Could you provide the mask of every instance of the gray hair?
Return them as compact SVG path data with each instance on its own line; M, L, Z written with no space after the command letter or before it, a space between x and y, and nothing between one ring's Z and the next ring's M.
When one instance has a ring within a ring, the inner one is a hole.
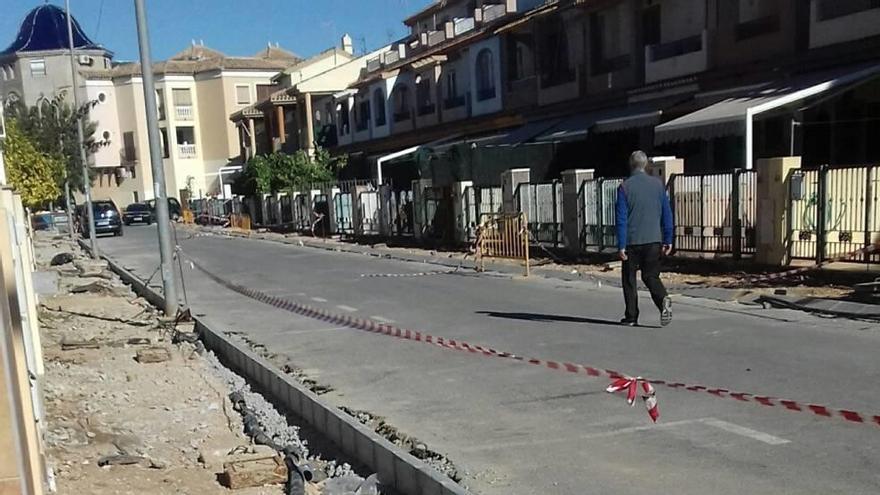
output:
M643 170L648 166L649 160L646 154L642 150L637 150L630 155L629 162L630 166L634 169Z

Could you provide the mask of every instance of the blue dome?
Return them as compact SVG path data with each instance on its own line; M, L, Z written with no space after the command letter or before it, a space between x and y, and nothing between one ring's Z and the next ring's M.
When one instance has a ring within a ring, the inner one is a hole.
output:
M67 16L64 10L54 5L46 4L35 8L28 13L22 23L16 39L9 47L0 54L8 54L18 52L28 52L65 49L69 48L67 24ZM103 49L88 38L74 17L72 18L74 47L78 49Z

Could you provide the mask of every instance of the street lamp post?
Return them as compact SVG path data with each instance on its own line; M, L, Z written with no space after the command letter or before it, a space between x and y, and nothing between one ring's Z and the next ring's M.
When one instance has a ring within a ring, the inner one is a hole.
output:
M158 230L160 258L165 302L165 316L173 316L177 314L178 308L177 291L173 266L173 254L171 238L171 228L158 124L158 116L147 23L143 0L134 0L137 26L141 70L145 103L151 167L154 189Z
M95 227L94 212L92 207L90 175L84 143L83 123L81 116L77 122L78 147L82 164L83 176L83 189L85 202L86 216L89 227L89 234L91 253L93 258L99 258ZM72 18L70 12L70 7L69 0L65 0L67 22L71 78L74 108L75 111L79 112L79 97L77 91L77 75L74 48Z

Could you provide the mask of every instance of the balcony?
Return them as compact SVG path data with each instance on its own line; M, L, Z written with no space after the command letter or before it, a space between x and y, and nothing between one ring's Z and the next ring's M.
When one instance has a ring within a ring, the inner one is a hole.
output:
M705 30L700 34L669 42L645 47L645 77L647 83L703 72L708 69L708 36Z
M810 48L816 48L844 42L854 41L880 35L880 0L812 0L811 9L810 40Z
M460 19L456 19L454 22L454 26L453 30L454 36L459 36L475 29L476 23L474 18L464 18Z
M374 72L382 68L382 60L381 56L378 56L367 60L366 67L367 72Z
M780 30L780 19L779 15L772 15L740 23L735 27L735 36L737 41L741 41L777 32Z
M435 31L428 32L427 39L427 46L432 47L438 45L446 40L446 32L439 30Z
M195 144L181 144L177 146L178 150L178 159L193 159L197 157L197 152Z
M192 105L176 105L175 108L175 116L177 120L184 121L189 121L193 120L194 112Z
M466 101L466 97L463 95L458 95L460 96L451 97L444 100L444 109L448 110L461 107L465 105Z
M400 51L393 50L385 53L385 66L391 65L399 61L401 58Z

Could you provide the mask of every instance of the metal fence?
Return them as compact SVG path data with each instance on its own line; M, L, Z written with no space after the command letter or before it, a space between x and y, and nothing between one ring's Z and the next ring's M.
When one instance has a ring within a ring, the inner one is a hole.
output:
M788 249L791 258L812 259L821 261L842 256L880 242L880 168L876 165L836 167L823 166L816 170L797 170L789 177L788 220ZM880 262L880 256L874 254L857 256L852 259L870 262Z
M548 183L534 184L520 184L515 191L515 199L518 210L526 215L531 236L533 242L555 246L560 246L563 242L562 184L559 180Z
M616 231L616 212L615 208L617 197L617 191L624 179L620 178L600 178L585 182L579 192L579 205L581 209L584 226L581 244L584 249L602 251L611 248L616 249L617 236Z
M380 231L379 204L379 193L376 191L368 191L366 192L361 192L358 197L360 218L361 235L378 235Z
M469 241L475 239L476 233L476 227L480 225L487 217L495 215L501 212L503 203L502 190L500 187L480 187L470 186L464 189L462 210L464 214L465 228L466 237Z
M334 211L335 227L336 232L345 235L354 235L354 228L352 208L352 193L348 192L340 192L335 194L333 204Z
M756 188L756 172L739 170L727 173L673 176L668 184L675 221L674 242L676 250L709 253L730 254L737 258L755 252Z
M394 236L412 236L414 233L414 213L413 194L411 190L402 190L398 191L391 191L388 201L391 234Z

